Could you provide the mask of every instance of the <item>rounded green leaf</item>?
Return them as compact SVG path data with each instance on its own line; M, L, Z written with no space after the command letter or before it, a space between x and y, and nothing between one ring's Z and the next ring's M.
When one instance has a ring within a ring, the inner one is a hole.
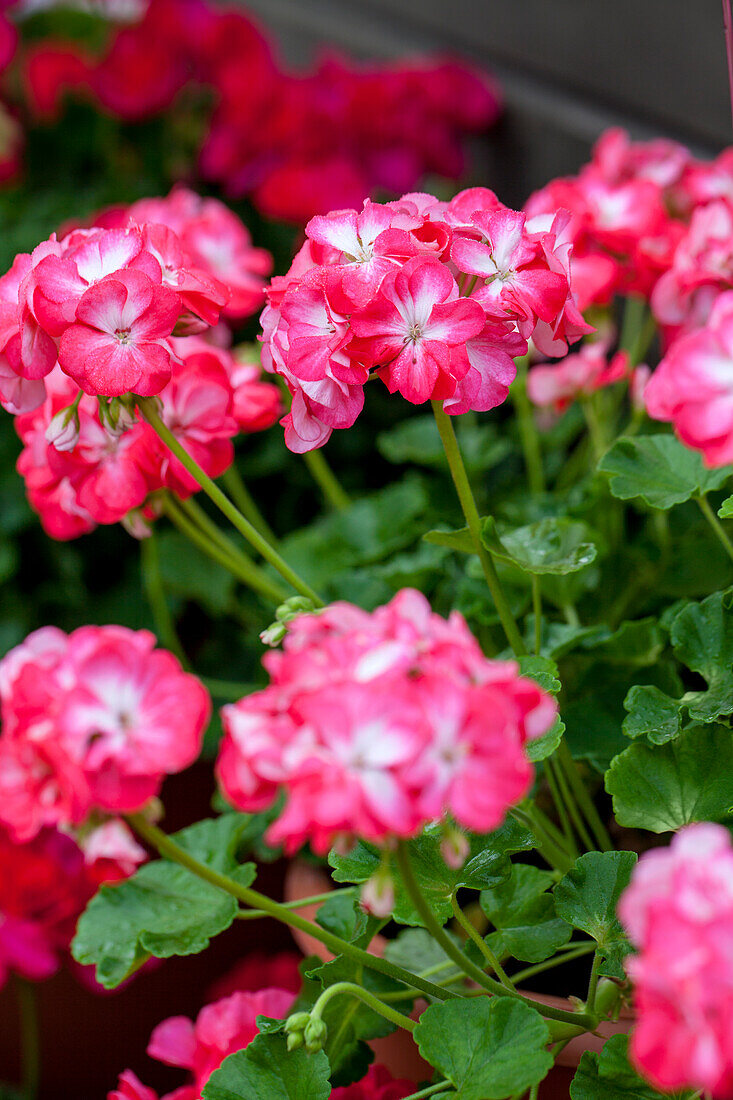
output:
M708 470L704 467L701 455L685 446L670 434L619 438L601 460L597 469L610 475L609 487L612 495L622 500L641 499L652 508L665 510L722 486L733 472L733 468L729 466L716 470Z
M524 572L536 575L551 575L560 576L579 571L594 561L597 555L596 545L588 541L588 528L583 522L566 518L546 518L532 524L499 534L493 520L490 516L483 522L482 537L484 545L494 557L518 565Z

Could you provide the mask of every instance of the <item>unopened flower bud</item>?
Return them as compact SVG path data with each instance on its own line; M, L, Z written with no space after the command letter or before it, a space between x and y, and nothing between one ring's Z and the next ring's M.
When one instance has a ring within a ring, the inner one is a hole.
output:
M61 410L53 416L45 432L46 441L58 451L65 452L72 451L78 442L80 429L78 412L76 404Z
M470 845L468 840L462 832L453 826L447 826L440 844L440 849L442 857L447 866L454 870L459 870L464 864L470 852Z
M140 541L150 537L152 533L152 525L150 519L144 515L140 509L132 509L120 521L124 529L134 538Z
M274 647L280 644L287 632L287 624L300 614L313 612L315 610L313 602L308 597L294 596L283 602L276 610L276 621L263 631L260 635L260 640L266 645Z
M304 1044L304 1036L302 1031L294 1031L287 1034L286 1045L287 1051L291 1053L301 1048Z
M394 881L388 867L383 864L364 884L361 891L361 903L364 909L375 916L381 918L389 917L394 909L395 901Z
M311 1018L304 1032L305 1050L310 1054L318 1053L324 1047L327 1037L328 1030L326 1025L322 1019L318 1018Z

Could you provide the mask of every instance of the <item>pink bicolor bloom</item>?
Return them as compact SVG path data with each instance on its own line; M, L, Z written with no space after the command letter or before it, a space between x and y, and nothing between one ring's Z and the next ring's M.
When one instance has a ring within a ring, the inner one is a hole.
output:
M171 365L170 350L166 342L174 328L180 312L180 300L172 290L155 284L142 272L130 270L108 276L85 292L77 306L75 322L64 331L59 345L59 362L63 370L87 393L114 396L133 391L143 396L161 391L170 376Z
M555 363L539 364L530 369L527 379L527 392L533 404L539 407L549 407L561 413L575 400L624 379L628 374L628 353L619 352L608 360L606 341L584 343L580 350Z
M352 329L358 341L360 358L371 367L378 369L390 392L400 392L407 400L417 404L432 399L450 397L455 389L455 379L449 375L457 360L451 358L451 348L465 344L484 330L485 316L478 302L459 298L457 285L448 268L429 258L415 257L399 269L388 272L381 284L379 294L369 307L352 320Z
M0 662L0 698L4 728L0 740L0 818L19 839L31 839L43 825L76 825L85 820L93 809L114 813L135 811L160 790L163 778L190 765L198 754L210 710L209 696L198 680L183 671L173 654L156 649L152 634L115 626L88 626L66 635L49 627L35 633Z
M721 826L705 823L687 826L673 839L669 848L652 850L641 857L617 910L638 953L626 960L626 968L634 984L634 1002L637 1020L630 1044L631 1057L638 1070L659 1089L666 1092L688 1088L704 1090L717 1100L729 1100L733 1093L733 849L729 832Z
M286 380L292 396L292 408L282 421L288 448L304 452L324 444L333 430L351 426L362 409L365 383L372 372L413 404L438 399L450 415L491 409L505 400L516 372L513 359L526 353L529 336L547 355L559 355L591 329L580 313L571 288L572 235L568 231L569 215L560 211L530 229L524 214L510 211L487 189L475 188L459 193L451 202L440 202L431 194L411 192L388 204L365 202L362 210L346 209L315 217L306 226L307 238L286 276L272 280L262 318L263 366Z
M450 812L464 827L486 832L499 826L509 807L525 795L534 774L525 752L526 741L545 733L556 717L555 703L533 683L519 676L515 664L487 661L460 615L454 614L447 621L432 613L422 594L408 589L399 593L390 603L369 613L347 604L335 604L318 614L298 616L289 626L282 649L263 658L272 684L222 711L225 733L216 770L225 793L238 808L251 811L264 809L282 788L287 796L284 809L267 836L291 852L308 842L322 853L339 837L361 837L381 844L393 836L414 836L428 822Z
M675 340L645 386L644 401L648 413L653 419L671 421L680 439L689 446L701 451L706 465L713 467L724 465L733 459L733 291L727 291L717 298L708 321L704 326Z

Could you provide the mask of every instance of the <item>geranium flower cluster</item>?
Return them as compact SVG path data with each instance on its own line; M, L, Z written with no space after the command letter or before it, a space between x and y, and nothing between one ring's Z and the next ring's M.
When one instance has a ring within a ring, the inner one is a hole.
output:
M287 446L298 453L323 445L333 429L352 426L364 404L364 385L373 373L413 404L438 399L450 415L491 409L504 400L515 374L514 357L525 353L529 337L546 355L558 354L590 329L576 307L570 283L570 249L563 239L568 215L558 213L546 231L530 232L524 214L509 210L486 188L462 191L448 204L426 194L408 194L392 204L365 202L362 211L344 210L313 218L306 227L306 240L285 277L273 279L262 318L264 366L285 378L292 394L292 408L283 421Z
M86 833L79 842L55 829L43 828L32 840L22 843L15 841L6 829L0 826L0 988L11 971L31 981L43 980L57 971L73 936L77 919L102 882L116 881L130 874L145 857L122 821L112 819Z
M95 811L112 814L137 810L159 792L164 777L187 767L198 757L211 703L204 687L194 676L183 672L175 656L156 648L153 634L117 626L85 626L69 634L48 626L33 633L0 661L0 820L17 840L29 840L46 826L79 826Z
M96 525L123 522L134 535L144 536L157 511L149 496L163 488L184 499L200 487L145 422L132 423L126 416L113 428L93 397L84 395L78 403L76 418L69 421L66 411L79 391L71 379L57 367L45 380L46 399L39 408L15 418L15 427L24 445L18 464L32 506L38 513L46 533L57 539L71 539L92 530ZM194 337L172 340L171 378L159 395L163 421L209 476L218 477L234 460L233 438L239 434L259 431L276 422L282 407L276 386L261 380L261 367L235 358L231 352Z
M294 991L273 987L255 990L239 990L204 1007L194 1022L183 1016L169 1018L155 1027L146 1052L153 1058L167 1065L188 1070L192 1078L191 1082L160 1098L160 1100L199 1100L202 1090L213 1073L230 1054L246 1048L258 1035L257 1016L281 1018L287 1014L294 1001ZM382 1066L372 1066L363 1081L355 1085L331 1090L332 1100L399 1100L414 1091L414 1084L406 1081L395 1081ZM159 1100L157 1092L142 1084L133 1071L127 1070L120 1077L117 1088L108 1094L108 1100Z
M562 412L576 399L589 396L596 391L622 380L629 375L629 354L621 351L608 358L608 341L598 340L584 343L577 353L568 355L554 364L542 363L531 368L527 377L527 393L533 404L541 408L550 407L556 412Z
M488 833L502 822L509 807L526 795L534 773L525 751L526 742L545 733L555 720L555 702L533 682L520 676L515 663L487 661L458 612L446 620L432 612L424 595L406 588L388 604L370 613L346 603L337 603L318 613L299 616L290 625L281 650L263 658L272 684L222 709L225 734L216 770L225 795L241 810L262 811L284 790L285 806L268 831L269 841L293 852L309 841L317 853L325 853L337 838L357 837L383 844L389 837L412 837L427 823L450 813L461 826Z
M217 322L225 306L238 318L255 309L261 299L262 275L270 266L267 254L252 248L248 233L240 221L217 200L201 200L191 192L180 191L163 200L149 200L105 219L111 227L76 228L59 239L54 234L29 254L18 254L9 272L0 279L0 389L4 406L14 413L38 407L44 396L44 380L57 365L87 395L114 397L133 392L144 397L159 393L169 381L176 355L170 338L202 332ZM226 283L217 277L226 268Z
M629 1049L638 1068L659 1090L670 1091L687 1087L703 1090L716 1098L731 1098L733 1091L733 847L729 833L724 827L706 823L688 826L674 838L670 847L646 853L641 859L619 905L619 915L639 953L627 960L626 966L633 983L637 1021Z
M215 105L200 155L201 170L207 178L220 182L231 196L249 195L265 216L300 224L316 213L360 202L363 196L381 188L395 194L414 188L428 172L457 179L464 170L463 137L489 127L501 111L497 85L485 75L448 59L418 59L397 64L357 66L345 57L328 56L306 75L287 71L269 42L243 11L223 8L200 0L150 0L140 20L116 29L105 52L92 59L70 44L44 43L30 47L24 63L24 82L31 107L44 117L58 116L65 93L92 99L121 119L138 120L170 109L182 92L208 93Z

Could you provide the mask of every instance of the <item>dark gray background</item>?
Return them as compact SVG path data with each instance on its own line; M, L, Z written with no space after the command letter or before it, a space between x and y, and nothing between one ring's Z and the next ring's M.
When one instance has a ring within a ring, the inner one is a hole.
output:
M699 153L714 154L733 140L727 80L721 0L247 0L247 8L276 36L287 59L303 65L328 44L344 48L357 57L385 58L428 50L450 50L492 69L503 85L508 111L489 144L480 148L475 173L514 205L553 176L570 172L583 163L596 136L609 125L623 124L638 138L664 134L687 142Z

